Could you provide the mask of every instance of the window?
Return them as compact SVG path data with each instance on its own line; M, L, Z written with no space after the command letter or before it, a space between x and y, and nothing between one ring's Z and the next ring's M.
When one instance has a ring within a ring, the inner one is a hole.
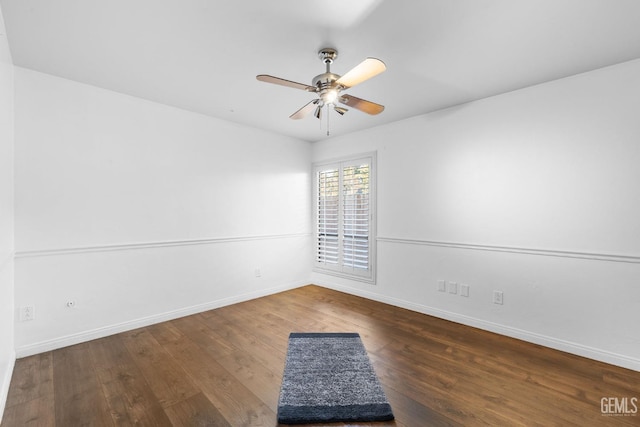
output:
M315 199L315 268L324 272L341 275L373 282L375 277L374 272L375 251L374 218L375 201L374 196L374 157L372 155L364 158L346 160L328 164L316 165L314 169L315 185L314 191Z

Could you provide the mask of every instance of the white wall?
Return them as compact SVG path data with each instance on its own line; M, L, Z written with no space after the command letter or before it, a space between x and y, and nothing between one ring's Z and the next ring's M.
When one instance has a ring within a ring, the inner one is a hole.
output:
M629 62L383 126L368 131L327 140L313 146L313 161L378 150L378 275L375 287L314 273L312 281L428 313L631 368L640 370L640 255L640 119L640 60ZM470 298L436 291L438 279L470 284ZM492 290L504 291L504 305L492 305Z
M21 356L253 297L309 282L310 145L304 142L16 67L15 72L15 306L34 305L36 320L16 323L16 352ZM66 306L67 300L77 303L72 309Z
M14 297L13 272L14 238L13 225L14 219L13 204L13 68L9 48L5 34L4 21L0 9L0 421L3 414L15 359L14 336L14 320L13 301Z

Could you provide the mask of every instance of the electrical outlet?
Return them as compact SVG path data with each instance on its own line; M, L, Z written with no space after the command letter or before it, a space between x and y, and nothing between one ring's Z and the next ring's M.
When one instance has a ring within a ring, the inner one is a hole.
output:
M446 290L446 281L444 280L438 280L437 283L437 290L440 292L445 292Z
M31 321L35 319L35 311L34 306L21 306L20 309L19 313L21 322L27 321Z
M451 294L457 294L458 290L458 286L457 282L448 282L448 292Z
M460 287L460 295L463 297L469 297L469 285L467 284L461 284Z
M493 293L493 303L496 304L502 305L503 303L503 293L502 291L494 290Z

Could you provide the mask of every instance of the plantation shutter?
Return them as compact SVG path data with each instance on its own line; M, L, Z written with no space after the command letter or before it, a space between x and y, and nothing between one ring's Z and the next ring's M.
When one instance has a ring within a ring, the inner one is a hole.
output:
M343 254L342 259L344 267L356 269L368 269L369 265L369 164L356 165L343 168L343 196L342 213L343 223L342 228Z
M338 235L339 227L339 169L329 169L318 172L318 194L317 207L318 211L317 220L317 260L319 263L337 265L339 258L339 239Z
M351 276L352 275L372 279L372 217L372 158L361 159L320 166L315 168L316 223L315 228L316 247L315 260L317 268Z

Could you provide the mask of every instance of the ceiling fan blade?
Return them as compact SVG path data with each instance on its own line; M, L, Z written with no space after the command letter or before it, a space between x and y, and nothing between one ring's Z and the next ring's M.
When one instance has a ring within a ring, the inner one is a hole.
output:
M311 92L316 92L316 87L276 77L262 74L256 76L257 80L265 82L294 88L304 90Z
M375 58L368 58L366 59L337 80L338 84L346 88L350 88L371 78L385 71L386 70L386 66L383 61Z
M307 116L310 112L314 110L314 108L319 101L320 100L316 99L311 101L291 115L289 118L294 120L298 120L303 118Z
M341 103L364 112L371 115L376 115L380 113L384 110L384 106L370 101L365 100L349 95L340 95L339 100Z

